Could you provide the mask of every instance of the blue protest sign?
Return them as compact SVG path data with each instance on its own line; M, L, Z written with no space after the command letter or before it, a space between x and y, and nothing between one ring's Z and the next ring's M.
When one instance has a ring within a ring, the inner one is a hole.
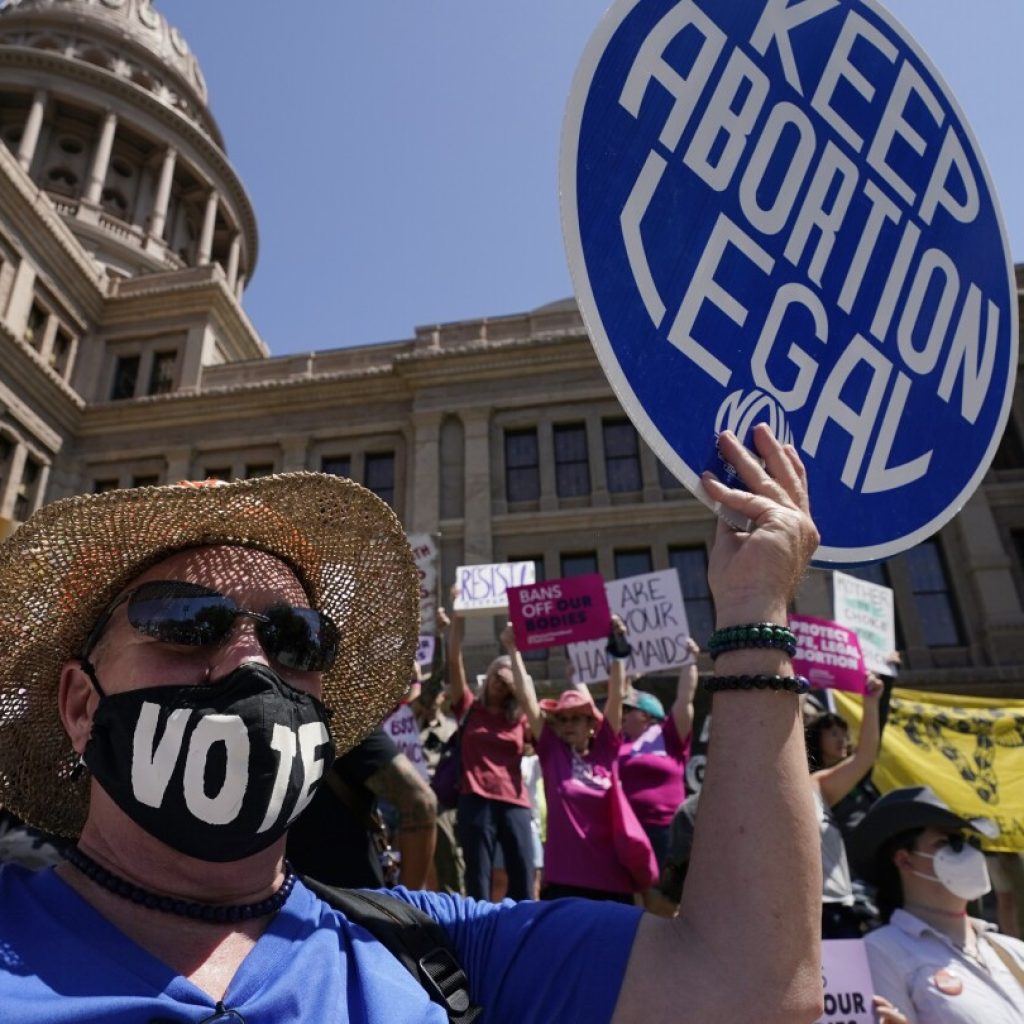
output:
M796 445L808 469L813 513L822 535L819 562L856 562L888 557L930 536L956 513L976 487L995 453L1009 412L1017 361L1017 293L998 202L970 127L934 66L893 18L873 0L621 0L613 5L588 45L575 80L566 116L560 171L563 226L576 295L598 356L616 394L646 441L670 470L709 506L698 477L704 469L726 474L715 448L715 432L728 427L744 437L763 419Z

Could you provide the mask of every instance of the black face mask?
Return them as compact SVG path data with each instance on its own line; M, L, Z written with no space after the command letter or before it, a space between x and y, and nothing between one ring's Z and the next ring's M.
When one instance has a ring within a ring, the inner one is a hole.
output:
M227 862L250 856L275 842L308 804L336 755L327 725L329 713L319 700L288 685L270 667L247 662L216 683L153 687L104 696L91 663L82 662L101 696L83 759L101 786L129 818L167 846L204 861Z

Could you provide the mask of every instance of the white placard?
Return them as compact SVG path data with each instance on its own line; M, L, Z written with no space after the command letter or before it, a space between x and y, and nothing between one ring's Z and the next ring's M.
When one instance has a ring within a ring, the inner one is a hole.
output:
M605 587L611 612L620 616L627 626L627 637L634 651L627 663L627 674L634 676L680 667L689 657L686 641L689 636L689 628L677 572L672 569L606 582ZM606 641L602 640L567 645L567 652L574 669L573 681L587 684L608 679L608 657L605 650Z
M894 595L892 589L836 571L833 575L834 621L856 632L864 655L866 667L869 671L893 676L898 668L888 659L896 649L895 630Z
M417 664L423 669L430 669L433 663L436 645L436 639L434 635L420 634L415 660Z
M872 1009L872 997L874 989L863 941L859 939L822 941L822 971L825 1012L815 1024L875 1024L875 1016Z
M453 604L454 610L462 615L485 614L497 614L508 610L507 591L509 587L529 585L535 583L535 563L531 561L522 562L461 566L457 568L455 584L459 590Z
M419 579L420 595L420 633L434 635L436 628L437 593L439 552L434 536L428 533L407 534L407 539L411 547Z
M382 722L381 728L392 740L398 748L412 763L424 779L429 779L426 761L415 716L408 704L402 703Z

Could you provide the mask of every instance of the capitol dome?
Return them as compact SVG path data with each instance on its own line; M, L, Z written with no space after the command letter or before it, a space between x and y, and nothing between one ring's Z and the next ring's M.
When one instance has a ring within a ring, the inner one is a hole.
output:
M219 264L230 288L240 297L257 261L256 221L248 195L228 159L221 133L208 107L208 91L197 60L181 33L146 0L0 0L0 137L26 173L45 194L87 251L112 276L125 277Z
M9 42L13 33L21 30L20 44L35 48L55 50L121 75L153 93L201 124L223 146L220 134L207 109L208 91L198 62L181 33L147 0L8 0L0 8L0 30Z

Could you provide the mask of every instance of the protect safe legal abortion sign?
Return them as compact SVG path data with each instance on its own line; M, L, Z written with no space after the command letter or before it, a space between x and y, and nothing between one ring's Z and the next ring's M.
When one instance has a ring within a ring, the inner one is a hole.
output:
M1016 293L1001 214L984 161L960 108L926 55L876 0L617 0L591 39L575 79L566 115L560 171L563 227L577 297L597 354L620 401L658 457L706 504L700 472L728 473L716 452L716 432L729 427L748 440L753 424L764 419L797 447L807 467L823 562L869 561L897 553L933 533L963 505L988 467L1008 416L1017 358Z
M794 670L808 678L814 687L839 689L859 693L865 692L866 672L865 661L856 632L832 621L804 615L790 615L790 626L797 641L797 652L793 660Z

